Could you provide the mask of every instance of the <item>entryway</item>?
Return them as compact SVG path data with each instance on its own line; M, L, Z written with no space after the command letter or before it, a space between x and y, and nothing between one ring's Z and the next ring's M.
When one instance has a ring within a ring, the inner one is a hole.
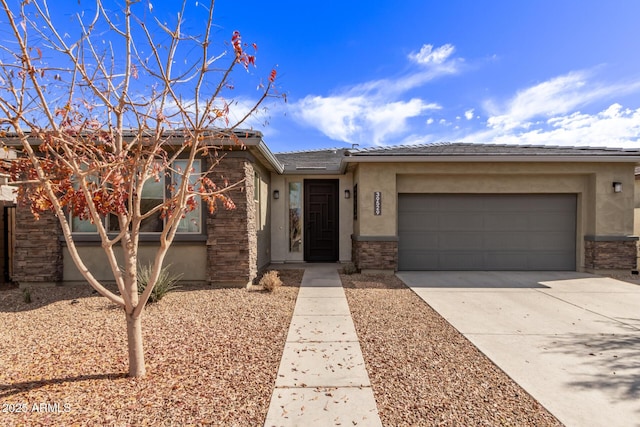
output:
M326 180L304 180L304 260L308 262L335 262L339 259L338 228L338 179L330 179Z

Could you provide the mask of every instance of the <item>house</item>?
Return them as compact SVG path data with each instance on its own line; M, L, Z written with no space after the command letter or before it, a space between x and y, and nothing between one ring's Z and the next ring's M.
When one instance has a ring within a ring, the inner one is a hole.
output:
M634 209L639 208L634 171L640 160L640 150L597 148L446 143L363 149L335 149L272 154L259 132L242 132L243 150L231 147L215 172L233 182L243 180L242 186L231 193L237 209L230 211L196 212L195 226L178 234L167 260L188 282L243 284L255 278L259 271L271 264L301 262L352 262L362 271L433 270L560 270L596 272L637 269L637 227L634 231ZM17 208L16 215L13 279L21 283L75 282L83 280L71 262L54 215L34 221L28 210ZM108 280L110 274L95 233L79 227L74 236L97 278ZM155 245L153 229L145 233L140 258L149 257Z

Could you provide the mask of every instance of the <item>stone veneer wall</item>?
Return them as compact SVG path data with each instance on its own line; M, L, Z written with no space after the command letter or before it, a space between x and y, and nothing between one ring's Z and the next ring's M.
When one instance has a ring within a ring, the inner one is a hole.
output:
M14 268L13 280L19 283L28 283L32 282L43 283L56 283L61 282L63 277L62 246L60 239L63 234L57 218L53 213L43 213L37 221L27 207L19 206L16 209Z
M637 240L631 239L615 240L591 239L585 238L585 268L599 270L635 270L637 267Z
M208 281L214 283L237 284L245 284L255 278L257 274L257 251L256 208L254 200L254 169L252 164L245 158L226 157L214 170L214 176L223 176L230 183L246 180L239 186L228 193L237 207L232 210L227 210L219 203L216 212L207 215L206 222L207 239Z
M397 271L398 261L398 242L395 240L370 240L359 238L356 236L352 236L352 259L355 266L361 270L390 270Z
M214 170L214 177L223 177L231 184L245 179L242 184L228 193L237 209L227 210L219 203L215 214L206 214L207 252L207 276L210 283L245 284L257 276L257 251L256 208L254 197L254 169L252 163L245 157L226 157ZM63 248L61 241L62 232L57 219L53 213L42 214L39 220L35 220L28 208L18 207L16 213L14 272L13 279L19 283L37 282L44 283L57 283L63 280Z

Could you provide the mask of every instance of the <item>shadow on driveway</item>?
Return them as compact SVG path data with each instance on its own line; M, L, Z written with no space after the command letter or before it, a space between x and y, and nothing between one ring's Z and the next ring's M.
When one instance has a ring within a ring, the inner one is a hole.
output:
M640 400L640 334L635 334L604 334L600 335L588 334L572 334L568 336L555 337L552 348L548 349L549 353L560 353L572 355L580 355L584 365L594 365L598 366L597 372L578 376L571 382L569 386L587 390L599 389L620 399L631 400Z
M568 272L426 272L399 272L397 276L504 371L566 425L640 426L640 286L617 280L584 273Z
M543 283L560 280L570 280L594 276L573 272L535 272L523 271L505 272L479 271L475 272L461 271L403 271L396 274L409 286L419 288L441 288L445 289L454 288L495 289L547 289L551 287Z

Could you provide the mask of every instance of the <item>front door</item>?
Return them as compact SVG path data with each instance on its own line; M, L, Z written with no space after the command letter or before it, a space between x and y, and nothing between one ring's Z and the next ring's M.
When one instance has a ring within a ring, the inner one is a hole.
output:
M304 246L305 261L312 262L334 262L338 260L338 180L304 180L304 194L305 206L304 223L305 227Z

